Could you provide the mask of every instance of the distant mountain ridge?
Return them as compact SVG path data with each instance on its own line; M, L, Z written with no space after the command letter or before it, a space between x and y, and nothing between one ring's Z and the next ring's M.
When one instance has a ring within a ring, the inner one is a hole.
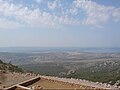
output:
M79 47L0 47L0 52L8 52L21 53L26 52L24 53L29 53L33 52L31 53L36 52L54 52L58 51L56 52L67 51L74 51L87 52L91 52L102 53L106 53L119 52L120 54L120 47L108 48L103 47L99 48L101 47L97 48L93 47L95 48L90 48L86 47L88 48L83 47L85 48Z

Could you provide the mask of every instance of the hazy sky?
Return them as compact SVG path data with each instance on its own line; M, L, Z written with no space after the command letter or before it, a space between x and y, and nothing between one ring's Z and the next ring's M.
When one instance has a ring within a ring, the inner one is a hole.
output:
M0 47L31 47L83 47L120 47L120 0L0 0Z

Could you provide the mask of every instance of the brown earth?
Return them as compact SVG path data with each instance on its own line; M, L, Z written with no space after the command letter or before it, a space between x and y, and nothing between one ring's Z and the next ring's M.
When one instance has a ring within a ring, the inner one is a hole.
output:
M13 72L13 73L10 72L0 71L0 89L1 89L14 85L26 80L30 79L35 77L37 75L31 74L27 74L23 73L25 74L21 73L17 73Z

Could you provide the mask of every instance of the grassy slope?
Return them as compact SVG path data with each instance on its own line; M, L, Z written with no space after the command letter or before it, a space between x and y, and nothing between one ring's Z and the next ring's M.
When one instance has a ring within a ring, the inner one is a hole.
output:
M31 71L35 72L33 73L38 73L42 75L47 75L58 76L60 72L66 72L67 71L64 67L60 66L56 66L58 65L51 63L53 64L49 63L44 63L46 64L37 64L25 65L19 66L26 70Z

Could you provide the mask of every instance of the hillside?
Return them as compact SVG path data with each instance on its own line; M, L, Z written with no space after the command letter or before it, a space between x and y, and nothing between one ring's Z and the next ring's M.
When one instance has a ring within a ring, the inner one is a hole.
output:
M55 76L71 78L82 79L89 80L95 82L108 83L108 84L120 86L120 61L118 60L114 61L108 60L107 61L91 62L79 62L69 63L71 62L65 63L55 63L57 62L51 63L46 63L36 64L22 65L21 68L23 68L25 70L29 70L29 69L35 73L39 73L41 75L46 75Z
M12 72L24 72L22 69L17 66L13 65L10 63L4 63L1 59L0 62L0 70L2 70Z
M24 71L30 71L37 74L51 76L55 76L63 78L73 78L85 80L91 81L93 82L106 83L110 85L118 86L119 88L120 84L120 53L97 53L79 52L57 52L31 53L7 53L3 52L5 53L0 53L0 59L4 60L4 62L0 61L1 64L0 65L1 70L6 71L12 72L16 72L20 73ZM19 74L20 78L22 77L21 74ZM14 64L16 65L12 65L11 62L12 62ZM4 63L6 62L10 62L11 63ZM14 66L17 65L19 66ZM12 78L12 73L11 76ZM25 77L26 79L26 74ZM16 78L16 75L15 76Z
M1 59L0 62L0 90L13 85L21 82L25 80L31 79L32 78L36 76L33 74L26 73L22 70L24 69L22 69L17 66L13 65L10 63L4 63Z
M94 65L87 67L83 67L78 69L73 73L68 74L70 75L66 75L66 77L79 78L88 80L96 82L108 83L112 85L115 85L120 86L120 62L118 61L107 61L105 62L100 62L94 64Z
M0 89L3 89L9 87L7 88L14 87L20 88L22 87L26 88L28 87L29 89L32 88L38 87L36 88L40 87L39 86L46 90L46 89L55 88L55 89L58 88L63 88L67 90L67 88L71 90L74 88L82 89L89 88L89 89L92 88L96 89L101 88L100 90L103 90L103 88L116 88L113 86L111 86L107 84L104 84L96 83L84 80L78 79L66 78L62 78L47 76L42 76L38 74L27 73L23 73L23 70L17 66L13 65L10 63L5 63L1 61L3 60L0 60ZM32 85L31 83L29 86L29 81L30 82L32 82L31 79L32 78L38 78L35 76L39 76L40 80L35 82L34 81L34 79L33 80L34 83ZM25 86L21 84L18 85L19 82L20 83L25 83L23 82L27 80L28 82L24 85L27 85L28 84L28 86L26 87ZM69 76L76 73L70 73L65 77L71 77ZM12 85L17 85L19 86L14 86ZM54 69L56 67L55 65ZM74 77L73 75L72 77Z

